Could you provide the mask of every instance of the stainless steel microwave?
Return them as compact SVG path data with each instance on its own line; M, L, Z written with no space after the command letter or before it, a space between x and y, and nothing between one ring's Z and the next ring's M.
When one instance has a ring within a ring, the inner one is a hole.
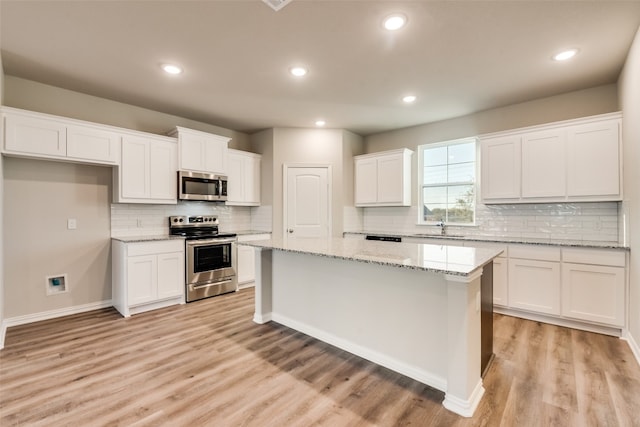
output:
M180 200L213 201L227 201L227 177L223 175L186 171L178 171L178 194Z

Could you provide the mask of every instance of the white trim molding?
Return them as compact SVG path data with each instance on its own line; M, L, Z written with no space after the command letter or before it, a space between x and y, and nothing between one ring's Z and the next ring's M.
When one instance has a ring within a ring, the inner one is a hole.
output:
M10 327L61 317L111 307L113 306L111 299L98 302L80 305L42 312L8 318L4 319L2 322L0 341L0 349L4 347L4 338L6 334L6 330Z
M485 390L481 379L477 384L469 398L465 400L447 393L443 402L443 406L447 409L466 418L472 417L484 394Z
M640 365L640 347L639 345L629 331L625 329L623 332L621 339L626 340L638 364Z

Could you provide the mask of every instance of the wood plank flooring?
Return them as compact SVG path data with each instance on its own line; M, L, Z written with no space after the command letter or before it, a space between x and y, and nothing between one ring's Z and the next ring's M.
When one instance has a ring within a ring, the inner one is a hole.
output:
M10 328L0 358L0 426L49 426L393 426L640 426L640 369L624 340L495 314L495 358L484 380L486 393L474 417L467 420L448 411L441 405L443 393L278 324L253 324L253 289L122 319L113 308Z

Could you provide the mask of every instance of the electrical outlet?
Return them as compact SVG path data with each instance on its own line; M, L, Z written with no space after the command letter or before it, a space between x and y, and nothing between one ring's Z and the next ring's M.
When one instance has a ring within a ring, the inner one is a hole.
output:
M67 226L68 230L75 230L77 227L77 220L74 218L69 218L67 221Z

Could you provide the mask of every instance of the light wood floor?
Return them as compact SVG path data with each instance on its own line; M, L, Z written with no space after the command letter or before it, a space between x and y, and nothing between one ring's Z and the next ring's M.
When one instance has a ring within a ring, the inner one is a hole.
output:
M253 324L253 289L143 314L125 320L113 308L10 328L0 358L0 425L67 426L119 425L124 426L401 426L640 426L640 369L624 340L504 316L495 315L495 360L485 378L485 395L473 419L464 419L442 408L443 393L275 323L261 325Z

